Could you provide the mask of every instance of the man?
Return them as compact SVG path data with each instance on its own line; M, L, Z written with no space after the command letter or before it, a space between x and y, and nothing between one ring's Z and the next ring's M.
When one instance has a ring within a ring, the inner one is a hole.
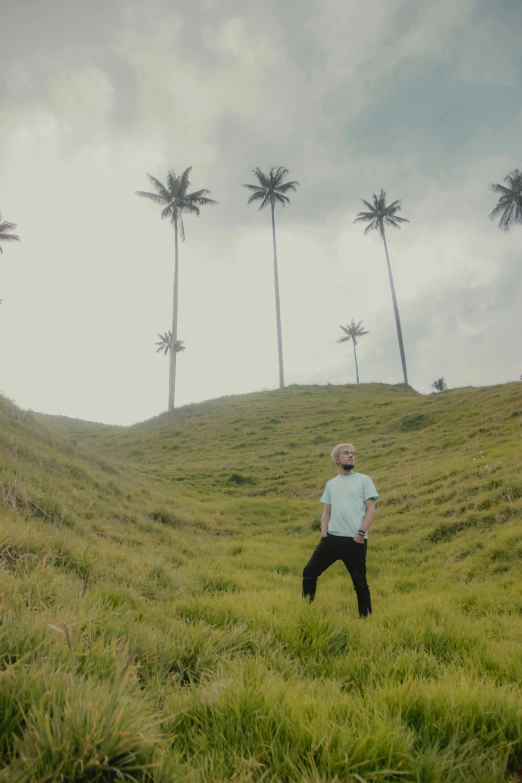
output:
M372 479L366 475L355 471L355 448L351 443L337 445L331 455L338 469L338 475L327 482L321 501L324 505L321 520L321 541L317 546L303 572L303 597L313 602L318 577L337 560L342 560L351 577L357 598L360 617L367 617L372 611L370 593L366 577L366 559L368 531L375 514L375 504L378 494Z

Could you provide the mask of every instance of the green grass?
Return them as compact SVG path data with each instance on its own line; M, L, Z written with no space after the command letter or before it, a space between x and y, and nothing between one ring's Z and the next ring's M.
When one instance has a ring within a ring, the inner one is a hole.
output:
M520 589L522 490L522 385L455 390L424 397L403 386L297 387L194 405L127 429L23 412L0 396L0 780L28 783L132 781L207 783L261 781L267 783L404 781L451 783L515 781L522 762L522 596ZM300 573L318 539L319 499L323 484L332 474L331 447L346 438L357 445L359 469L372 475L381 494L369 546L369 577L375 614L365 622L357 617L355 595L340 563L320 578L316 601L310 606L300 599Z

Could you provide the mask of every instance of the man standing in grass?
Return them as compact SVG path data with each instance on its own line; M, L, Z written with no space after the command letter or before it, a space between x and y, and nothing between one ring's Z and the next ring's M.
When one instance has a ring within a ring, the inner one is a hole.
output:
M368 531L375 514L375 505L378 494L372 479L366 475L355 471L355 448L351 443L336 445L331 456L338 469L338 475L327 483L321 499L323 510L321 521L321 541L317 546L303 572L303 596L311 602L315 598L317 578L335 562L340 559L346 567L351 577L357 598L360 617L366 617L372 612L370 593L366 577L366 559Z

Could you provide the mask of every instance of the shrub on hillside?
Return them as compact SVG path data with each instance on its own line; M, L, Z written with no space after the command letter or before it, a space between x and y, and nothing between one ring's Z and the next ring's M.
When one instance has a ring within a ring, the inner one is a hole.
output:
M441 392L447 390L447 384L444 378L442 377L441 377L435 380L434 380L431 386L435 391L436 392Z

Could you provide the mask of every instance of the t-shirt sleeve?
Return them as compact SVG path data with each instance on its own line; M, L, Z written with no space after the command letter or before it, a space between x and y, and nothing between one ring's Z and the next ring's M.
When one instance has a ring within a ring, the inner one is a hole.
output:
M365 476L363 486L363 493L365 501L369 499L377 500L379 496L373 481L369 476Z
M320 502L326 504L330 504L331 506L331 499L330 490L327 482L324 490L320 500Z

